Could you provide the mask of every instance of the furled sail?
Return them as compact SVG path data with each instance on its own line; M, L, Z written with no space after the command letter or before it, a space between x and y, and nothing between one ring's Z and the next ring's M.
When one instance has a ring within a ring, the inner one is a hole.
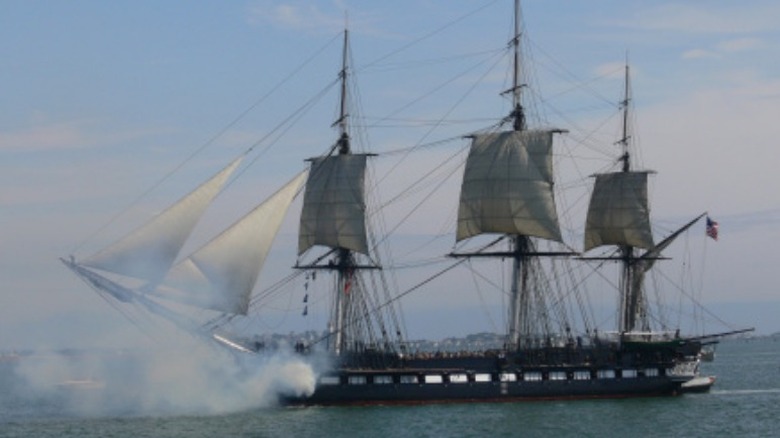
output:
M647 249L653 248L654 244L650 225L647 189L647 178L648 172L635 172L617 172L597 175L587 215L584 243L584 251L603 245L625 245Z
M638 299L643 299L643 290L646 273L651 270L655 263L661 256L661 252L667 248L676 238L687 230L699 220L706 215L706 212L691 221L670 235L635 259L633 261L631 265L630 286L630 297L639 297ZM646 327L637 327L629 325L622 328L628 331L639 329L646 330ZM640 315L636 314L631 318L635 321L640 320ZM635 307L641 311L642 306Z
M236 314L246 314L252 290L283 219L296 194L300 191L306 176L306 172L302 172L273 195L221 234L180 262L175 265L156 292L168 298L205 308Z
M89 258L82 261L82 265L141 279L154 283L162 279L173 264L178 254L195 225L234 170L238 167L243 157L239 157L217 174L147 223L123 238Z
M640 256L635 263L638 269L642 272L647 272L652 268L656 260L661 256L661 252L667 248L677 237L686 231L707 214L703 213L667 237Z
M461 190L456 240L460 240L484 233L501 233L539 237L556 241L562 241L553 192L552 145L552 131L530 130L526 131L509 131L475 136L466 164Z
M367 156L363 154L350 154L324 157L313 159L306 188L300 222L299 239L299 255L316 245L322 245L332 248L343 248L362 253L368 254L365 220L364 182Z

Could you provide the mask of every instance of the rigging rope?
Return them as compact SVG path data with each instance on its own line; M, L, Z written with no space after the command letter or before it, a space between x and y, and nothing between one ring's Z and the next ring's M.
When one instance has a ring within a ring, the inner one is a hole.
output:
M500 0L493 0L445 24L422 36L417 38L395 50L392 51L386 54L363 66L362 69L364 69L378 64L386 59L394 56L443 31L491 6Z
M300 64L291 74L286 76L279 82L242 112L231 121L223 128L196 149L181 162L133 200L124 208L114 215L105 223L75 246L70 252L72 254L76 253L89 242L133 208L143 199L169 179L219 138L223 136L226 132L242 120L252 111L299 73L306 66L316 58L340 36L336 35L327 42ZM249 154L257 144L257 142L242 154L244 155Z

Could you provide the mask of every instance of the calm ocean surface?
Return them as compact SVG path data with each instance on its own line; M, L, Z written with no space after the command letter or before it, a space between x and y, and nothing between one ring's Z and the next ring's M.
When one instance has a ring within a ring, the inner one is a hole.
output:
M723 436L758 437L780 436L780 341L758 340L754 341L729 341L719 345L715 361L703 365L703 373L718 375L718 380L711 393L667 398L558 402L534 402L491 404L456 404L404 407L294 408L269 408L206 416L161 415L155 416L121 413L91 415L75 413L56 391L34 394L24 392L12 362L0 363L0 437L341 437L449 437L519 436L592 437L620 436L629 437L719 437Z

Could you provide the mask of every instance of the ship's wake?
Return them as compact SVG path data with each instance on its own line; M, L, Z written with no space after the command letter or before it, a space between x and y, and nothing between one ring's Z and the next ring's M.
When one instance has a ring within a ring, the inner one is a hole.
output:
M741 395L764 394L780 394L780 388L771 388L767 389L747 389L725 390L711 390L710 393L717 395Z

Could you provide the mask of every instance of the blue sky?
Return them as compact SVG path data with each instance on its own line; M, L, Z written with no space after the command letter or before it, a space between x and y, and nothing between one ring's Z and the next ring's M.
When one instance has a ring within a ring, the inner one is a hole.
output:
M288 1L7 1L0 2L0 81L3 85L0 126L0 349L101 343L117 323L111 309L57 263L57 256L88 254L186 190L255 142L335 78L340 54L338 36L347 10L365 125L389 116L432 120L451 110L451 119L497 118L507 113L507 104L497 94L505 88L506 66L469 68L503 48L512 33L510 0ZM707 209L721 224L721 240L707 245L704 301L728 311L733 301L748 306L727 316L744 323L757 314L759 332L780 331L780 326L765 309L780 309L775 278L775 242L780 236L780 177L777 171L780 103L780 5L771 0L684 2L526 0L523 5L535 84L546 97L543 123L591 126L612 110L621 90L620 69L626 57L630 59L636 108L636 132L645 166L658 171L653 184L653 215L663 223L679 223ZM248 198L265 191L303 167L303 159L320 153L333 141L337 94L332 90L257 164L250 184L240 188ZM367 128L371 150L382 152L454 135L487 122L442 127L426 136L430 126L397 129L385 126ZM101 228L194 151L206 143L210 146L172 181L106 229ZM460 312L473 304L466 295L450 301ZM282 81L310 57L313 61L287 82ZM435 85L453 78L452 87L435 93ZM571 92L574 83L592 83L589 89ZM470 94L465 91L483 74L485 79ZM599 138L608 151L615 136ZM431 232L422 224L402 231ZM259 105L234 124L230 124L259 101ZM577 143L580 133L573 132L567 142ZM279 83L280 91L261 99ZM228 132L209 144L228 125ZM424 102L413 99L430 92Z

